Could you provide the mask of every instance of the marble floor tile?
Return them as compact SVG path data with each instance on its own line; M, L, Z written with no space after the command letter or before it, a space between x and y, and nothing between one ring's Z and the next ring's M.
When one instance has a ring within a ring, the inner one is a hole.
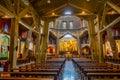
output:
M75 68L73 63L71 62L73 61L66 61L63 73L62 74L62 80L80 80L78 76L78 73Z

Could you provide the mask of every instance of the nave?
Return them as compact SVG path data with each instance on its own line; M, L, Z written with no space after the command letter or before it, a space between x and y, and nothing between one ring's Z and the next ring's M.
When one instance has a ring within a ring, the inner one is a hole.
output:
M58 80L62 80L66 79L68 80L72 79L77 80L120 80L120 66L119 68L120 62L120 0L0 0L0 79L3 80Z
M69 59L61 58L55 58L47 60L46 63L35 63L19 66L21 67L14 69L16 68L12 69L11 68L12 72L0 72L1 78L0 76L0 80L120 80L120 65L118 65L107 63L100 63L91 59L85 58L86 57L82 57L78 58L73 58Z

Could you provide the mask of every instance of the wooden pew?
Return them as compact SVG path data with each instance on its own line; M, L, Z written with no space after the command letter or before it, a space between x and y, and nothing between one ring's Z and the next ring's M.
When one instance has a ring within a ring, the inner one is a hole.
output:
M60 69L10 69L14 72L57 72L58 76L60 73Z
M54 80L57 80L58 75L57 72L0 72L1 76L3 74L10 74L11 77L31 77L35 78L41 76L41 77L46 76L46 77L50 76L54 78Z
M91 60L89 59L82 58L80 59L73 59L73 61L78 67L80 71L81 79L84 80L92 80L98 78L102 78L102 79L107 77L107 79L106 80L108 80L108 77L110 80L110 78L114 78L115 77L119 78L119 79L120 80L119 74L120 76L120 66L116 66L108 64L109 63L105 64L107 63L102 63L102 64Z
M98 78L102 79L106 78L107 80L110 79L115 79L113 78L118 79L120 80L120 73L112 73L108 72L110 73L105 73L104 72L102 73L103 72L99 73L94 72L96 73L87 73L86 76L86 80L95 80L97 78L98 80Z
M97 80L120 80L120 79L94 79Z
M53 76L54 78L54 80L56 80L59 75L61 70L62 70L63 67L65 62L65 58L60 58L62 59L56 58L57 59L52 59L47 61L44 63L39 63L35 64L37 63L32 64L19 67L19 69L12 69L10 70L14 72L9 72L9 73L12 77L16 76L15 77L23 76L27 77L30 76L34 76L32 77L37 76ZM2 74L4 74L3 72Z
M17 77L0 77L0 80L55 80L51 78L29 78L21 77L23 78Z

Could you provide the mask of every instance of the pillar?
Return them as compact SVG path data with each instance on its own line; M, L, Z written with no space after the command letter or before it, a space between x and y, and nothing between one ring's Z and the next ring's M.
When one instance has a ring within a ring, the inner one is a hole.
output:
M78 51L78 55L80 55L80 41L79 36L79 32L77 30L77 43Z
M56 43L57 49L56 48L57 51L57 55L59 55L60 46L59 39L60 41L59 36L59 32L57 32L57 40L56 38L57 43L56 41L57 45Z
M97 33L98 45L98 57L99 55L98 59L100 59L97 61L101 62L99 63L104 62L103 48L103 41L102 36L103 34L99 32ZM105 16L105 8L104 10L104 16L101 16L100 14L97 15L97 18L98 30L100 30L104 27L103 26L105 19L104 20ZM102 20L100 24L101 17L102 17Z
M43 34L41 34L41 40L40 51L41 49L40 56L40 62L45 62L46 58L47 46L48 36L48 32L49 22L46 18L45 20L45 24L43 28Z
M36 48L35 52L36 50L35 55L36 59L36 63L40 63L40 57L39 59L40 55L40 32L37 36L36 41L36 45L35 50Z
M107 6L105 2L103 12L101 17L101 14L98 14L97 16L98 20L97 18L97 22L99 29L99 31L104 28L104 27L106 24L106 19L107 7L105 6ZM104 62L105 55L104 57L103 52L103 41L102 36L103 34L99 32L97 33L98 41L98 48L99 60L100 64L102 62Z
M97 61L101 62L99 63L104 62L103 47L103 42L102 37L102 33L98 32L98 57L99 55L98 59L100 59Z
M95 33L94 23L92 18L89 18L88 21L89 26L88 29L89 37L90 43L90 47L92 54L92 59L97 60L98 60L97 46L97 41Z
M17 46L18 42L18 34L19 30L18 32L19 26L19 15L18 17L19 13L20 5L20 0L15 0L13 2L14 4L14 8L11 8L11 10L13 13L15 17L11 19L11 27L10 40L10 45L9 58L9 69L12 68L16 68L17 58L17 54L18 44Z
M17 54L16 54L18 46L17 44L18 40L18 32L19 24L17 19L16 18L12 18L11 21L11 28L10 41L10 46L9 59L9 63L10 63L9 67L12 68L16 68L17 58Z
M80 48L79 47L80 51L80 57L82 54L82 48L81 37L79 38L80 42L79 40L79 46Z
M57 55L59 55L59 50L60 46L59 41L59 37L57 37L57 43L56 41L57 45L56 43L57 49L56 48L57 51Z
M28 33L25 45L24 53L23 54L23 58L26 58L29 54L28 53L29 49L29 45L32 34L32 31L30 30L29 29Z

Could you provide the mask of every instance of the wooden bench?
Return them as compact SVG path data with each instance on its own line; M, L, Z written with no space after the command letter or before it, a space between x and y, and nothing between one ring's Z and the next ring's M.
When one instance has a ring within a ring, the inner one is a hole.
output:
M101 79L108 78L105 80L109 80L111 78L118 78L120 80L120 76L119 78L120 72L120 66L117 66L106 63L99 63L95 61L90 60L90 59L81 58L79 59L73 59L73 61L75 64L75 66L76 64L79 69L81 77L82 80L94 80L98 78L99 80L99 78Z
M57 78L62 70L63 67L65 62L65 58L58 58L54 59L48 60L44 63L35 63L23 66L22 66L17 69L9 69L14 72L9 72L7 73L11 75L11 77L22 77L22 76L26 77L31 76L31 77L35 77L42 76L40 77L45 76L50 76L54 77L54 80L57 80ZM0 74L8 74L4 72L3 72ZM24 60L23 61L24 63Z
M34 78L41 76L41 77L46 76L46 77L50 76L54 78L54 80L57 80L58 75L57 72L0 72L1 76L3 74L10 74L11 77L36 77Z
M94 72L96 73L91 72L93 73L87 73L86 76L87 79L85 80L93 80L97 78L98 80L98 78L103 79L105 78L108 79L106 78L111 79L118 78L120 80L120 73L113 73L107 72L109 73L105 72L107 73L102 72L98 73Z
M58 76L60 72L60 69L10 69L14 72L57 72Z
M29 78L21 77L23 78L15 77L0 77L0 80L55 80L51 78Z
M120 80L120 79L93 79L96 80Z
M119 64L120 62L120 58L105 58L106 63L107 62L110 62Z

